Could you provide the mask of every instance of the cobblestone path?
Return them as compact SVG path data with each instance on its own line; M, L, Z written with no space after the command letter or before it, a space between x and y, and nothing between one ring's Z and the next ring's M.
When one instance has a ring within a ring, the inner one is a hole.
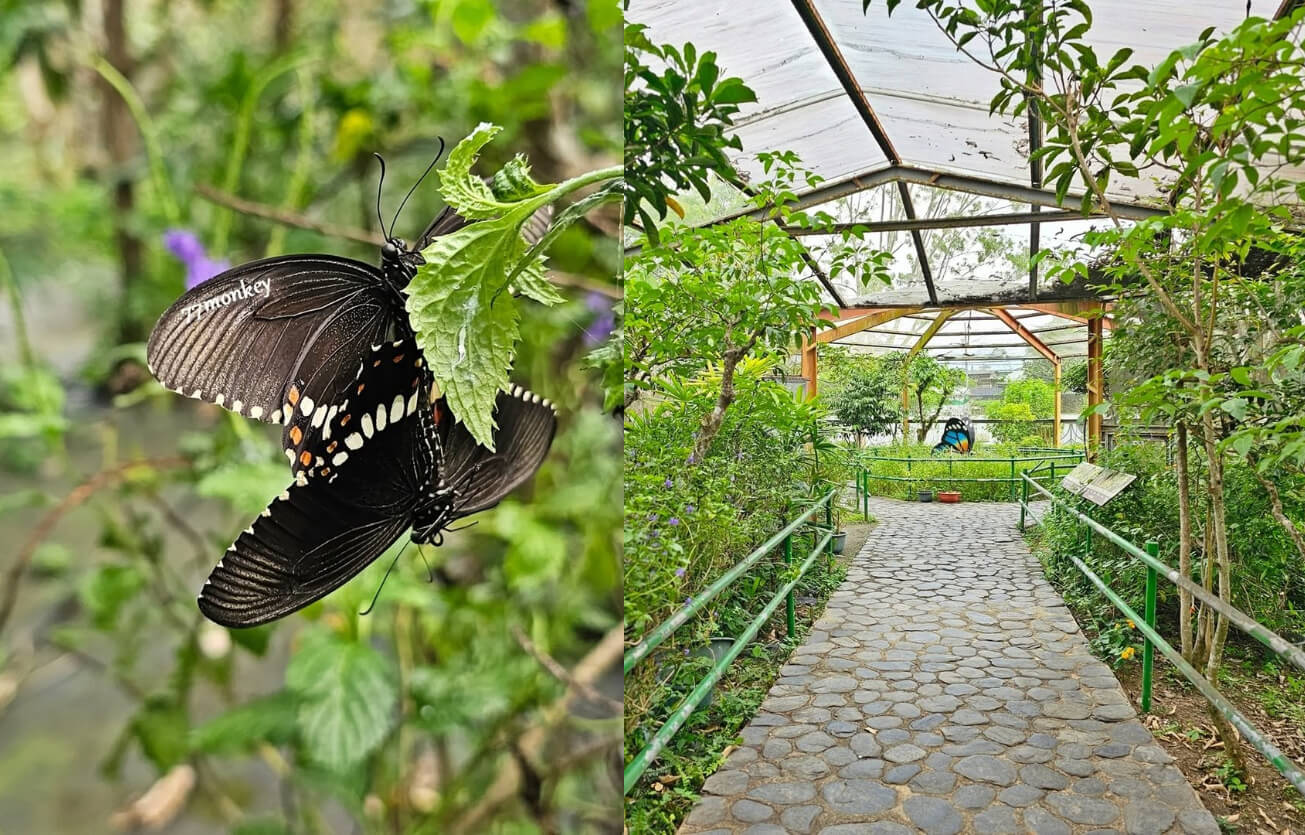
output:
M1178 769L1138 719L1109 667L1091 656L1085 637L1016 531L1018 506L1002 504L919 504L880 499L870 503L879 522L803 645L791 656L755 718L743 732L744 742L705 783L703 797L682 826L681 833L818 833L825 835L864 833L1219 833L1219 828Z

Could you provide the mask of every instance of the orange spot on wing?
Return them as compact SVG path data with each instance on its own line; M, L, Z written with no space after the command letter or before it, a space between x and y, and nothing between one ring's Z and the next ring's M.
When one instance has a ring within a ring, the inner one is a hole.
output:
M356 392L356 394L361 394L364 389L365 385L365 384L360 383L357 387Z
M302 441L303 434L299 426L293 426L290 431L289 434L292 441L297 447Z
M320 476L327 476L330 471L330 467L323 467L320 471Z
M288 392L287 397L288 400L292 406L297 405L300 398L300 393L296 385L292 384Z
M313 457L309 451L306 450L300 454L300 464L306 467L312 463Z
M351 414L345 414L340 421L340 425L343 426L347 424L351 418Z
M334 452L338 445L338 441L332 441L327 448L327 453L329 454Z
M396 356L395 356L392 361L396 363L398 363L403 359L405 355L404 354L400 354Z

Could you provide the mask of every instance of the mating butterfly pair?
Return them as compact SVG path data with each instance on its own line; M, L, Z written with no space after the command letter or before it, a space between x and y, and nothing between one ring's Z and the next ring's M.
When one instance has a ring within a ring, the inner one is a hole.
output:
M419 253L435 238L465 225L461 217L445 209L411 247L388 235L379 267L330 255L295 255L265 259L236 267L189 290L162 315L150 338L146 355L151 373L170 390L283 426L283 443L295 479L230 546L205 583L197 602L206 617L224 626L243 627L267 623L305 607L344 584L383 553L411 527L413 543L439 542L452 521L491 507L534 474L549 449L555 429L555 412L549 402L518 387L498 394L495 410L495 453L478 444L437 397L404 311L404 290L423 260Z

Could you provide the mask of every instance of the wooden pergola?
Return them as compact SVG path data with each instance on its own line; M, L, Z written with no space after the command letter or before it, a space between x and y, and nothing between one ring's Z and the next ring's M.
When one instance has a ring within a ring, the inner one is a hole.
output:
M832 344L856 334L872 330L907 316L934 314L933 320L908 349L908 361L926 347L950 318L964 311L982 311L1004 324L1013 334L1053 365L1055 391L1054 422L1054 444L1060 446L1062 356L1012 315L1011 310L1028 310L1052 315L1087 327L1087 389L1089 412L1086 427L1087 457L1094 457L1101 438L1101 415L1093 408L1104 401L1104 377L1102 365L1102 347L1105 330L1113 329L1115 322L1109 317L1110 302L1097 299L1075 299L1046 302L1031 302L1014 305L963 303L933 306L893 306L841 308L835 313L826 313L821 317L834 324L829 327L817 330L803 342L801 350L801 371L808 395L813 396L819 392L819 347L823 344ZM902 393L904 436L910 429L908 390L904 381Z

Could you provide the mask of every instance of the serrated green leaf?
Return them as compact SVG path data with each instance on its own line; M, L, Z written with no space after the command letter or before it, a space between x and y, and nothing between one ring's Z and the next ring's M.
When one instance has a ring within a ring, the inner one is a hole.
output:
M493 408L498 391L506 385L518 334L517 302L506 289L507 259L524 248L518 230L521 221L511 214L505 218L473 224L434 241L422 254L426 262L409 285L406 308L431 372L455 416L461 420L478 442L492 450Z
M572 204L558 214L547 229L516 267L509 280L519 282L518 274L538 262L538 257L571 225L599 206L608 203L619 202L622 198L625 185L624 180L618 179L608 183L593 193ZM523 285L523 291L530 293Z
M192 751L215 754L236 753L250 748L259 743L283 744L293 740L296 728L298 705L293 693L282 691L269 696L257 699L238 706L191 729L189 736L189 746Z
M439 190L446 201L465 217L471 219L491 218L506 213L512 206L499 200L485 181L470 172L478 157L479 151L501 131L500 127L487 123L481 123L451 150L445 167L438 172Z
M298 728L305 749L312 760L333 771L343 771L359 763L379 747L394 725L398 688L391 663L371 647L334 638L322 638L308 643L291 660L286 673L287 688L298 698Z
M524 260L519 263L518 271L512 282L512 286L515 290L540 303L551 306L565 301L548 280L545 259L540 256L528 261Z

